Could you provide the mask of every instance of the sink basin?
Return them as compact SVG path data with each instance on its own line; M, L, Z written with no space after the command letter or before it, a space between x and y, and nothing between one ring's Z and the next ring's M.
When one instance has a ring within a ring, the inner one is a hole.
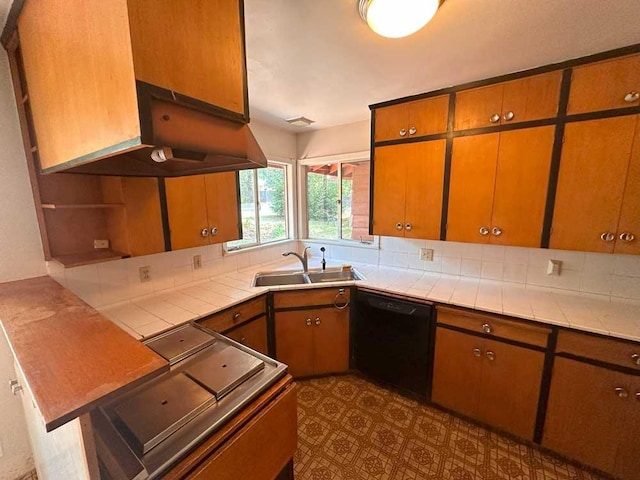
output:
M265 272L263 273L257 273L254 279L253 286L272 286L296 284L308 284L310 281L307 275L303 273L279 272Z
M301 272L281 271L265 272L257 273L254 278L253 286L273 286L335 282L346 282L356 280L362 280L364 277L354 269L343 270L339 268L332 268L324 271L317 269L312 269L307 273Z
M307 274L312 284L313 283L334 282L345 281L362 280L363 278L357 271L352 268L348 270L321 271L315 272L311 271Z

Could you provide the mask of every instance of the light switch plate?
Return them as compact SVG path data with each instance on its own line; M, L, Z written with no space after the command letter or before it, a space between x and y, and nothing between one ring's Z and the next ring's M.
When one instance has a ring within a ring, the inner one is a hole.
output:
M421 248L420 251L420 260L427 261L433 261L434 254L434 250L433 249L425 248Z

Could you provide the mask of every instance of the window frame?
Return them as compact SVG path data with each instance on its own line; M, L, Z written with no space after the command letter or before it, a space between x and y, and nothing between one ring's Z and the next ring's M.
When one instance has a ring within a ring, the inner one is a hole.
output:
M292 217L294 209L293 195L294 185L292 164L284 160L268 160L267 164L267 168L272 167L282 168L284 172L284 212L286 237L280 239L263 242L261 238L260 229L260 216L259 212L260 202L260 194L258 186L258 171L262 169L252 169L254 190L254 201L253 205L256 225L256 241L254 242L236 246L230 246L231 241L224 244L224 253L236 253L245 250L259 248L263 246L271 246L278 243L291 241L295 238ZM240 222L243 223L241 203L239 204L240 214ZM240 202L241 193L238 189L238 198Z
M342 198L342 169L343 164L350 163L370 162L371 175L370 182L373 181L373 163L371 159L371 155L369 151L363 151L347 154L333 155L300 159L298 163L298 172L299 212L298 225L301 241L343 245L379 248L379 236L373 235L373 241L365 241L354 239L346 239L342 238L342 211L343 207ZM340 201L339 206L338 232L339 238L335 239L311 238L309 234L308 201L306 166L324 165L322 164L336 164L339 166L338 171L338 192ZM369 194L369 208L371 213L371 197Z

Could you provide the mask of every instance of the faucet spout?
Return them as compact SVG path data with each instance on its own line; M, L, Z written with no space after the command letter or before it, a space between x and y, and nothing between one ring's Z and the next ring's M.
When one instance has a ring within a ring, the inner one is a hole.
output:
M293 255L297 257L301 262L303 267L303 270L306 274L308 271L308 261L307 250L311 247L306 247L303 252L303 256L295 252L291 251L289 251L282 253L282 256L286 256Z

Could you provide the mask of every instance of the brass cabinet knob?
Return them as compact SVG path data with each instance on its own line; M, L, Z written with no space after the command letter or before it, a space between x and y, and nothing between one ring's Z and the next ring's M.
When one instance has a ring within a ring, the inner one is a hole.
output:
M410 127L409 132L410 135L414 135L418 132L417 131L416 127Z
M321 319L318 317L316 317L315 320L315 325L320 325L321 323Z
M513 111L509 111L503 115L503 119L506 121L511 121L515 116L514 112Z
M412 224L408 223L405 226L405 230L407 231L411 231L412 229Z
M407 132L407 130L406 129L402 129L399 131L399 135L402 137L406 136Z
M624 232L619 235L619 239L622 241L629 243L635 240L635 235L629 232Z
M640 354L636 353L635 353L631 355L631 359L634 364L640 366Z
M241 314L242 313L238 312L234 314L232 318L234 322L238 320L240 318Z
M493 332L491 325L487 323L484 323L482 326L482 328L483 332L489 334Z
M473 351L473 355L476 357L481 357L481 355L482 353L480 348L474 348Z
M403 224L401 222L397 222L395 226L397 231L398 229L399 231L403 229Z
M206 228L205 228L201 230L201 236L203 237L207 237L209 234L209 230Z
M488 360L493 361L495 360L495 353L492 351L487 351L486 354L485 354Z
M495 113L491 115L489 119L490 123L498 123L500 120L500 115L496 113Z
M638 392L636 392L635 396L638 401L640 401L640 391Z
M486 227L480 227L479 230L480 235L485 236L489 234L489 229Z
M502 234L502 230L498 227L493 227L491 231L491 233L495 236L500 236Z
M615 234L610 232L603 232L600 236L601 239L606 242L609 243L615 240Z
M632 103L635 102L640 99L640 92L632 91L627 93L624 97L624 101L628 103Z
M215 227L211 227L210 232L211 230L211 235L217 235L218 233L218 227L214 226Z
M627 398L629 394L627 390L621 387L616 387L615 390L616 395L620 398L622 399L626 399Z
M312 320L309 318L306 319L306 324L307 326L311 326L312 324Z

